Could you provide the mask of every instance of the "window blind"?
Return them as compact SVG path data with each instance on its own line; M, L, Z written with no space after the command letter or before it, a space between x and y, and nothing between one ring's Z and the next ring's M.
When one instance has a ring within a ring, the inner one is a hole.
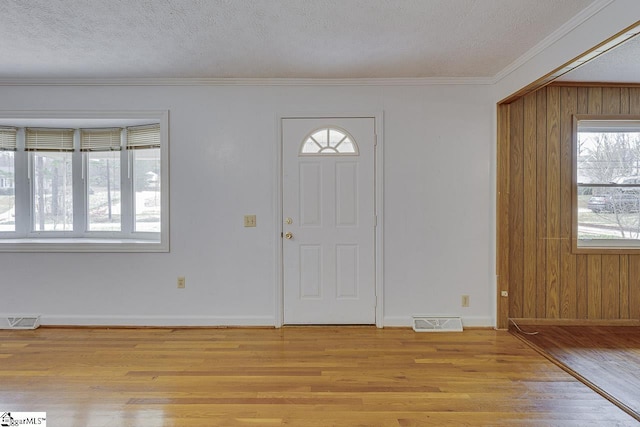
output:
M102 128L100 129L81 129L80 134L80 151L121 151L121 128Z
M127 128L127 138L126 149L139 149L160 148L160 124L154 124L152 125L136 126Z
M0 128L0 151L16 151L17 148L16 137L17 130L14 128Z
M73 129L60 129L38 128L26 128L25 149L27 151L73 151L74 149L73 141L74 131Z

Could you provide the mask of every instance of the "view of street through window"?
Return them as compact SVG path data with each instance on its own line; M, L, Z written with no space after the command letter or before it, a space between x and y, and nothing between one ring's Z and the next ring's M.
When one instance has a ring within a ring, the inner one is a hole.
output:
M578 132L577 158L578 204L578 240L611 239L640 240L640 133L618 130L607 132Z

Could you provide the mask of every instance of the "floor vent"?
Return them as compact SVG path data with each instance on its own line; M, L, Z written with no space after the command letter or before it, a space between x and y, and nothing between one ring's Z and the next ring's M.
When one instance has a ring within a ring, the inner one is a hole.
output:
M14 315L16 316L11 316L0 318L0 329L35 329L39 327L39 315Z
M440 317L418 316L413 316L413 329L417 332L462 332L463 328L461 318L457 317Z

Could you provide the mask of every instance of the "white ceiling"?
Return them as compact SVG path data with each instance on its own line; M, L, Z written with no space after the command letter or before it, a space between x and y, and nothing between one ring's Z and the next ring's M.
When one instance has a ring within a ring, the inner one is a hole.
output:
M312 78L493 77L592 4L592 0L184 0L1 0L0 5L0 79L182 78Z
M640 37L636 36L613 49L612 49L568 73L560 77L557 81L594 82L638 83L640 83Z

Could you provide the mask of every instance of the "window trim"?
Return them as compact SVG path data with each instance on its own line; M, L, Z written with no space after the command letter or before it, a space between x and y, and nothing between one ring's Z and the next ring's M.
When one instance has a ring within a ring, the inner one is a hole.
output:
M16 230L16 232L0 232L0 252L169 252L169 228L170 220L169 213L169 110L67 111L13 111L0 111L0 120L7 121L12 120L18 124L22 121L53 120L62 123L77 121L105 121L114 122L120 120L124 123L129 120L148 120L160 123L160 174L161 220L159 233L135 232L128 236L116 235L112 232L85 231L82 236L47 232L27 233L26 237L21 236L26 230ZM31 215L30 199L18 201L16 196L16 215ZM143 238L152 234L160 238L152 240ZM73 155L81 156L84 154L76 150ZM16 176L16 185L22 177ZM83 215L81 222L87 222ZM74 195L77 187L84 186L74 186ZM25 159L29 156L21 156ZM16 159L16 171L18 167Z
M616 121L623 122L630 122L634 121L640 123L640 115L614 115L574 114L572 126L572 184L571 193L572 201L571 205L572 229L572 253L577 254L640 254L640 239L632 241L625 239L594 239L592 243L578 245L578 178L577 174L578 170L577 164L578 160L578 125L580 121L587 121L600 122L602 127L608 127L605 122L612 122ZM625 128L624 123L619 126L620 130Z

